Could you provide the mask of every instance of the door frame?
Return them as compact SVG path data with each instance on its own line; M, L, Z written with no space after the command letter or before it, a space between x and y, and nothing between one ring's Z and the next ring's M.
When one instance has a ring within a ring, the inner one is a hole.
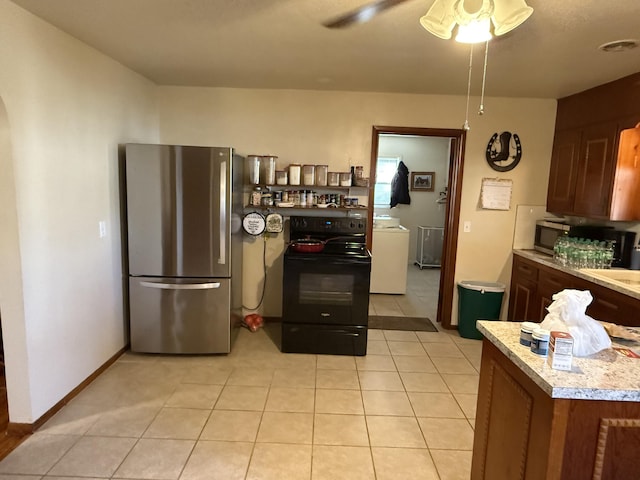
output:
M455 283L455 270L459 228L459 220L466 135L466 129L450 129L386 126L373 126L370 168L369 208L367 214L367 245L370 250L372 246L374 193L379 141L379 136L385 134L437 137L444 137L452 139L449 162L449 173L447 182L448 200L446 204L443 247L439 287L437 321L445 329L456 329L457 325L452 325L451 320L453 309L453 302Z

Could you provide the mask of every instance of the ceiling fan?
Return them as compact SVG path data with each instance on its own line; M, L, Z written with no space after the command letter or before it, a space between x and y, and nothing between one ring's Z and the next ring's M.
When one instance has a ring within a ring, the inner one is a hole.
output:
M380 13L390 8L405 2L409 0L376 0L360 7L352 11L323 23L324 26L328 28L336 29L348 27L354 24L361 23L368 21Z

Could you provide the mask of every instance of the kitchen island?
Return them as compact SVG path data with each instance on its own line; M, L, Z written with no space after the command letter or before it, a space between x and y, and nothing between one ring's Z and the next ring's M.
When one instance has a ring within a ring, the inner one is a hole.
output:
M533 480L580 479L596 480L638 478L640 470L640 359L626 358L611 348L584 358L573 357L572 371L552 370L544 357L538 356L519 343L520 322L478 321L478 330L484 335L472 462L472 480L521 479Z

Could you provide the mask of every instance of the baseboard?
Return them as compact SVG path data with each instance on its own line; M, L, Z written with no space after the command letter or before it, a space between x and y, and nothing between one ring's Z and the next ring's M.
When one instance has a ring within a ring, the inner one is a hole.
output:
M33 423L23 423L9 422L7 428L7 436L25 436L33 433L45 423L75 397L119 358L122 354L128 350L128 344L117 352L95 371L76 387L40 417Z

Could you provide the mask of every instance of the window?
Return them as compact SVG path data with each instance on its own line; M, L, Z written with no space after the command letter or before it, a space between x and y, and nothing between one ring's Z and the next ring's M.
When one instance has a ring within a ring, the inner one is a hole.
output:
M389 207L391 198L391 182L397 170L397 167L402 157L378 157L377 161L376 176L376 180L374 192L374 206L381 207Z

